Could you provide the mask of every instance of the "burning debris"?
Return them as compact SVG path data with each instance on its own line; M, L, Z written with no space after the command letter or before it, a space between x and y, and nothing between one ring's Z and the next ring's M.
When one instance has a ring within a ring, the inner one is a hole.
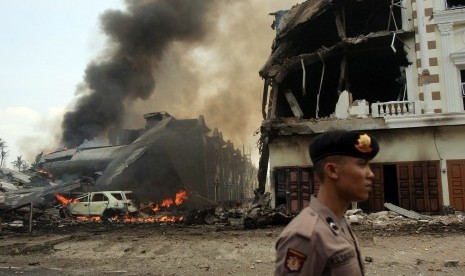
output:
M174 207L181 206L188 198L186 190L180 190L174 198L168 198L159 203L149 204L145 207L141 208L138 200L131 191L108 191L92 192L76 195L72 197L67 197L59 194L55 194L56 198L62 205L59 209L60 215L64 218L81 220L82 221L101 221L112 222L121 221L127 223L142 223L165 222L179 222L184 220L184 215L177 215L181 212Z
M249 158L236 149L232 143L224 141L221 133L216 128L211 136L206 135L210 131L206 125L202 115L197 119L178 120L167 113L159 113L145 114L146 124L145 129L130 132L138 135L127 135L128 131L123 129L115 130L110 138L119 145L102 147L76 148L44 155L39 162L39 167L52 174L57 179L64 180L88 178L90 183L88 189L95 191L102 190L132 190L143 202L164 200L182 188L186 188L190 191L194 191L209 200L217 202L231 200L239 201L251 196L255 183L255 169Z

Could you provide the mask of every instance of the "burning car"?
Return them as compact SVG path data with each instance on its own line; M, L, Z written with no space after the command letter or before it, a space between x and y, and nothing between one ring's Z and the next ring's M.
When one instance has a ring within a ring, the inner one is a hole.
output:
M56 194L57 199L63 204L62 208L60 210L60 215L68 217L75 217L94 218L98 219L109 220L116 216L132 215L136 215L138 211L138 200L132 191L101 191L97 192L89 192L73 198L67 198L61 195Z

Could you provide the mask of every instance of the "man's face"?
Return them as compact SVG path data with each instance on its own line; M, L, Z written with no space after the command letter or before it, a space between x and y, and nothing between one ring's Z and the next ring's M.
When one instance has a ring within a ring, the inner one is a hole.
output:
M369 193L372 189L372 180L374 175L369 166L369 161L361 158L347 157L342 157L337 166L337 172L338 178L336 182L336 189L340 196L348 201L364 201L368 199Z

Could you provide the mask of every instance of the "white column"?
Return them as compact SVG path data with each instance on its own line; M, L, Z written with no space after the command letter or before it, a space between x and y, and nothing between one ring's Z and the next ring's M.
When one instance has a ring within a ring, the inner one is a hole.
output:
M416 88L414 84L416 79L417 73L416 75L413 69L413 65L409 65L409 66L405 68L406 77L407 85L407 97L409 101L414 101L418 100L418 96L416 92ZM411 57L413 58L408 58L408 60L416 60L416 57Z
M412 18L412 13L410 12L408 16L407 13L407 8L401 8L402 27L403 30L408 31L412 30L412 26L411 26L410 22ZM407 4L408 0L401 0L401 6L403 7L407 7L408 3Z
M430 75L428 67L429 64L428 51L426 32L426 27L424 19L425 16L424 11L424 5L423 0L416 0L417 15L418 33L419 38L421 63L422 75L421 81L423 90L424 100L424 109L426 114L433 114L434 112L432 105L432 94L429 85L429 75Z
M449 192L448 182L447 171L447 167L446 160L441 159L440 162L441 179L442 185L443 204L444 206L449 205L450 205Z
M457 78L457 70L450 57L453 50L453 37L452 33L453 27L453 23L449 22L450 23L440 23L437 25L441 35L442 58L444 66L445 95L447 106L447 112L457 112L459 111L457 98L456 96L460 93L458 86L459 82Z

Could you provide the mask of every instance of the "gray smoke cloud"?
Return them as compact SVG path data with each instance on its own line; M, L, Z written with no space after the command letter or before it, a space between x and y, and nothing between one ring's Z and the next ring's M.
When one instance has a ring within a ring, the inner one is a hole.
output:
M207 32L209 24L209 11L216 1L192 0L172 0L168 1L158 0L126 0L127 11L111 10L105 12L101 18L102 29L113 45L107 54L105 58L91 62L85 72L84 82L78 92L79 96L74 109L66 113L62 125L62 143L67 147L75 147L79 145L86 139L90 140L103 134L111 127L117 127L121 125L128 104L137 99L148 99L156 87L153 72L162 58L166 50L172 42L192 43L201 40Z
M63 143L71 147L105 133L105 129L121 124L124 128L140 128L144 126L143 114L156 111L166 111L179 119L196 118L202 113L209 128L218 127L225 138L233 141L236 147L242 149L242 144L253 147L254 141L253 133L259 128L261 121L261 95L263 83L257 73L269 57L275 32L271 27L274 18L268 13L288 8L301 1L243 0L230 1L209 0L143 1L128 2L128 12L110 11L101 16L103 29L114 44L113 54L104 61L91 63L86 73L85 90L81 95L75 110L67 114L63 123ZM100 87L102 92L95 91L94 86ZM154 80L152 76L157 78L156 89ZM87 82L90 77L95 84Z

